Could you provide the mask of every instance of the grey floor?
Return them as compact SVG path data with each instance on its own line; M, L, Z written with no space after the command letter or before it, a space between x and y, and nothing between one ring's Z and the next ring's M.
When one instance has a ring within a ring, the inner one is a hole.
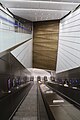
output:
M13 120L37 120L37 85L36 84L38 83L34 82L34 84L28 94L23 102L18 110L13 118Z

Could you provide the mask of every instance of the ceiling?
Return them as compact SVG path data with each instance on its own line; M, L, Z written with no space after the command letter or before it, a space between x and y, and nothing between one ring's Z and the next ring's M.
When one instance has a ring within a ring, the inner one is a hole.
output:
M32 21L38 21L53 20L60 19L70 12L71 11L72 11L79 5L80 1L80 0L0 0L2 4L6 6L13 14L26 19Z

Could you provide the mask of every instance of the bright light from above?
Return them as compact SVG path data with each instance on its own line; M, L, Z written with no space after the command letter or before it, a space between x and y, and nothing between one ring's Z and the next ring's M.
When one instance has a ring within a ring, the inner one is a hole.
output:
M41 11L41 12L43 11L48 12L46 11L54 12L52 11L57 12L62 12L60 11L64 12L68 12L70 11L62 10L56 10L44 9L32 9L20 8L11 8L9 9L14 10L23 11L21 10L26 11Z
M75 1L75 2L65 1L67 2L63 1L65 2L61 1L59 1L55 0L57 1L51 0L37 0L39 1L35 0L1 0L1 2L5 2L3 1L8 2L8 1L11 2L28 2L41 3L48 3L61 4L75 4L80 3L80 1L78 0L77 1L77 3L76 0Z

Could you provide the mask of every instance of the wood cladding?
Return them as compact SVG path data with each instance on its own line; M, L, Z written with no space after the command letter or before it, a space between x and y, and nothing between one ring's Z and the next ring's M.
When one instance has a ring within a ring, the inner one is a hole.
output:
M46 22L36 22L33 24L34 28L33 26L34 31L33 36L33 67L38 68L45 69L56 70L56 66L57 50L58 43L59 29L59 21L50 21Z

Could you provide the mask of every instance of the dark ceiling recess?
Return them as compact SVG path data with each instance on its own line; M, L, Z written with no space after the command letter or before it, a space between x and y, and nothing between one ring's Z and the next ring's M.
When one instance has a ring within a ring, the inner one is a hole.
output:
M31 23L32 22L28 20L15 15L14 14L14 18L23 24L27 23Z
M46 22L37 22L33 23L33 30L34 28L33 37L33 66L34 68L38 68L52 70L56 70L56 66L57 52L58 44L59 28L59 21L50 21Z

